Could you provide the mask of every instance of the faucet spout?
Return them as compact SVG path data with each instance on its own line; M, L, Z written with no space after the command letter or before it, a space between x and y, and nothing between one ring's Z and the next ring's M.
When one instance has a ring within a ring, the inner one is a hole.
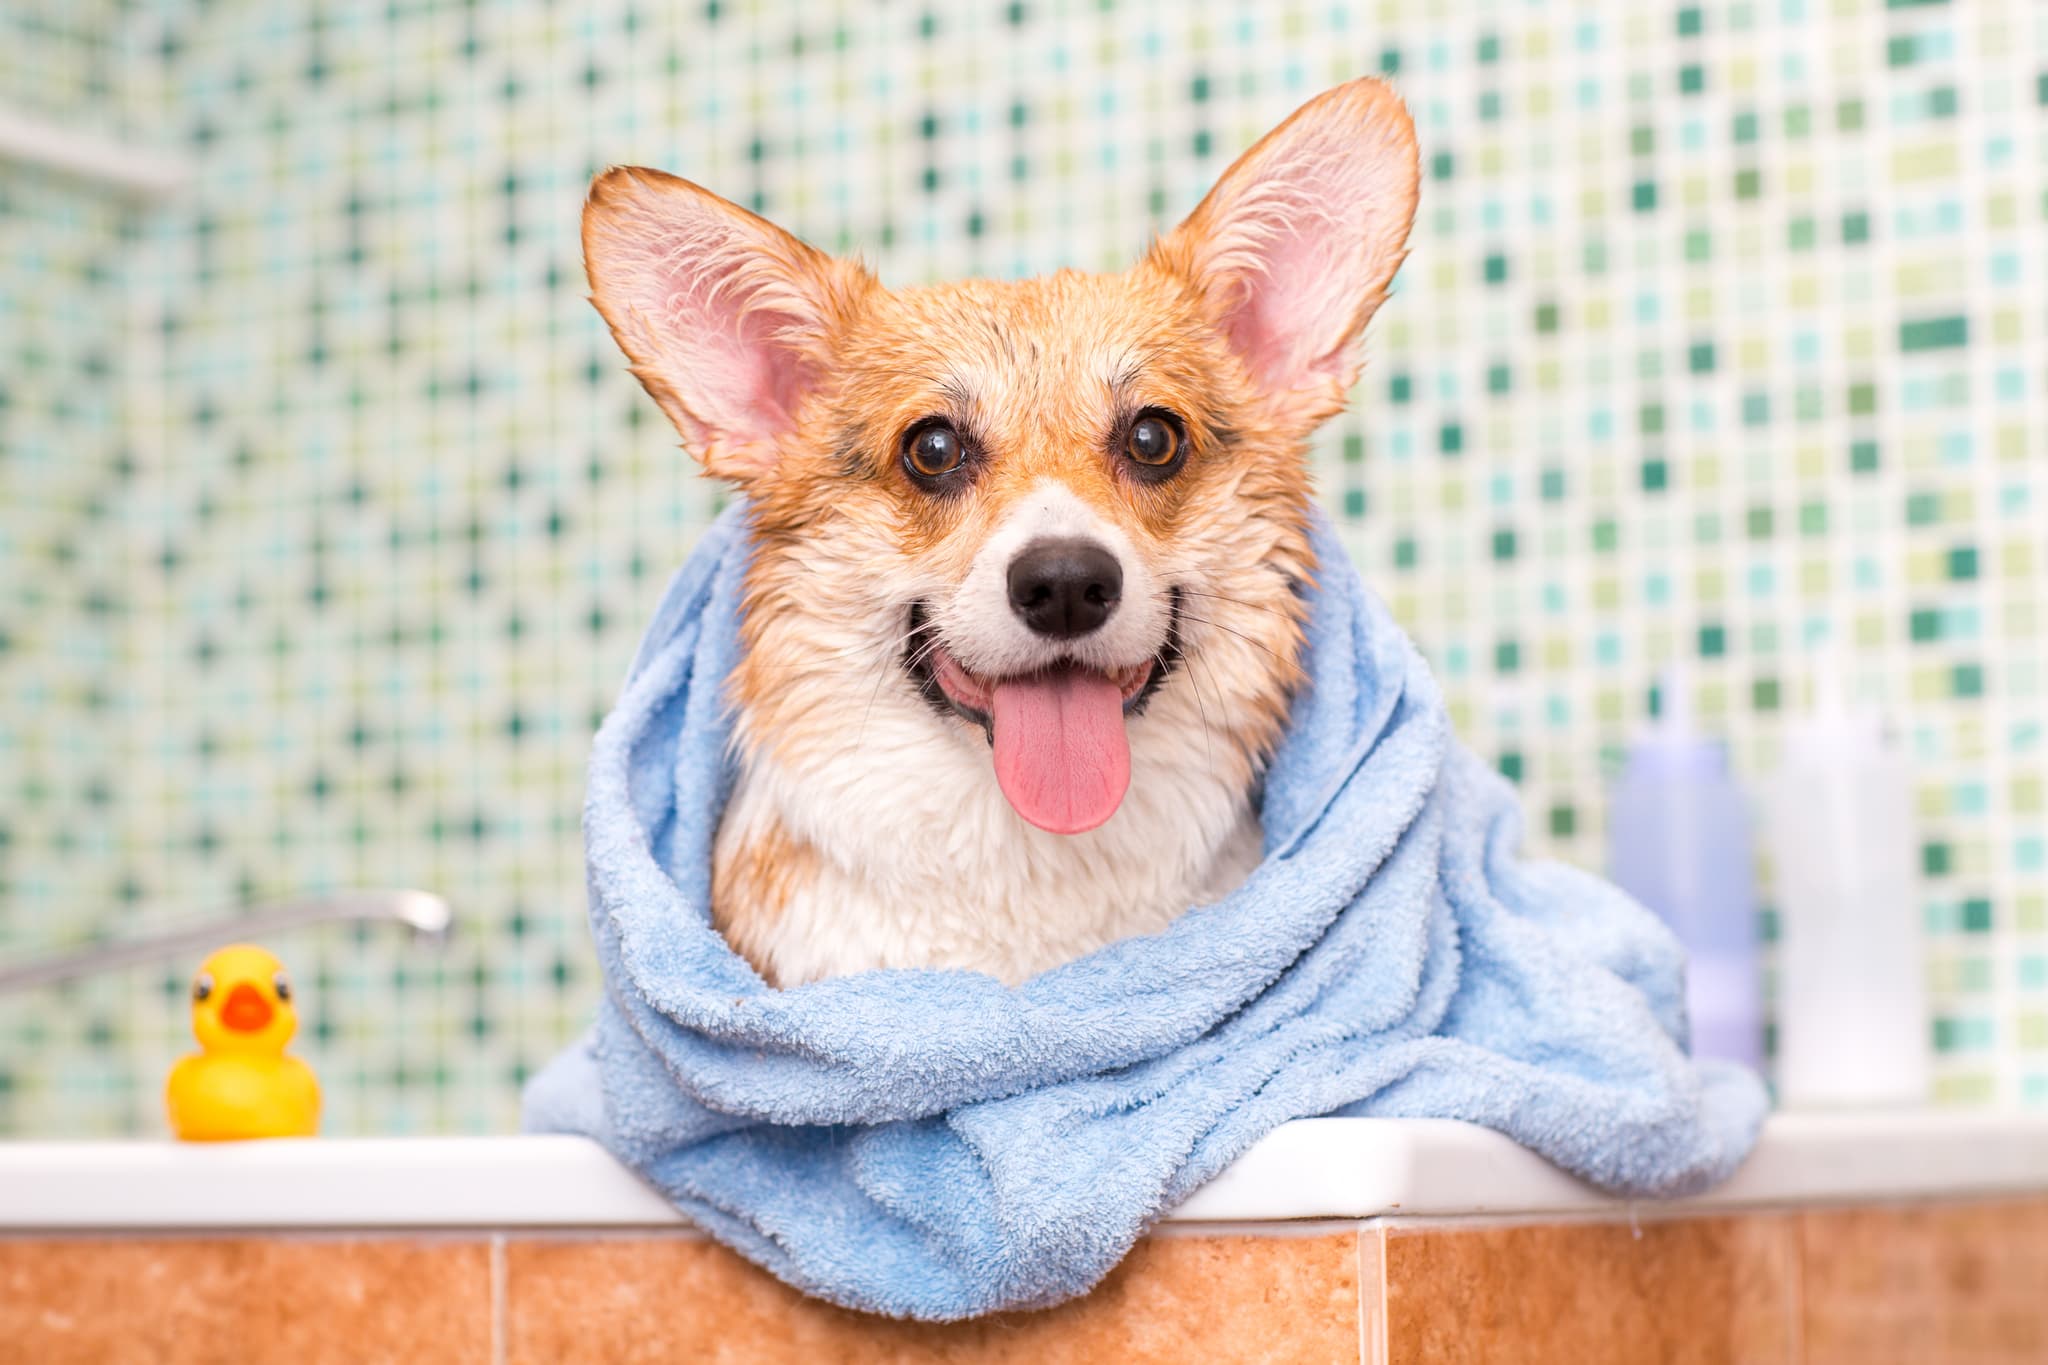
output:
M126 941L95 946L42 959L0 967L0 995L100 972L214 948L231 941L253 940L313 924L340 921L392 921L406 926L415 936L432 943L443 943L453 928L453 911L445 898L416 888L355 890L262 904L237 913Z

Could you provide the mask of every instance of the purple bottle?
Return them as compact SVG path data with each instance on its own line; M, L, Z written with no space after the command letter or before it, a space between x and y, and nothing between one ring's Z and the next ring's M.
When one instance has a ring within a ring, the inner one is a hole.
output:
M1694 731L1688 695L1679 676L1668 673L1660 685L1659 719L1631 747L1625 768L1612 790L1609 817L1611 875L1615 882L1659 915L1674 931L1688 953L1687 1000L1693 1056L1733 1060L1761 1070L1763 1035L1751 821L1748 806L1728 767L1723 748Z

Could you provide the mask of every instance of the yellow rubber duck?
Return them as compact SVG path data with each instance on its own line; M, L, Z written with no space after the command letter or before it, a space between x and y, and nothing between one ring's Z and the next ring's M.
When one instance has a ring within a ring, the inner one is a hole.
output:
M191 992L192 1027L202 1051L182 1057L173 1068L166 1084L166 1101L173 1130L181 1140L210 1141L313 1135L318 1127L320 1093L312 1070L301 1060L283 1052L298 1027L290 983L281 963L265 949L251 945L232 945L212 953L194 977Z

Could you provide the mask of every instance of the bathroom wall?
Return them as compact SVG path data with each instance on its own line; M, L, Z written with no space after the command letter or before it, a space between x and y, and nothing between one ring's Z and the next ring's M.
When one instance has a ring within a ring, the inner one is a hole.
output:
M1372 333L1373 365L1315 453L1324 492L1365 569L1438 666L1464 737L1522 785L1532 850L1603 861L1602 785L1661 668L1680 662L1745 774L1762 774L1823 653L1901 721L1917 768L1921 879L1943 1100L2048 1104L2048 869L2044 869L2048 290L2038 249L2048 208L2048 15L2021 0L1952 4L1786 0L1688 5L1118 3L534 5L176 3L98 8L84 30L116 59L0 65L0 98L92 116L105 103L198 166L196 186L171 206L124 217L90 192L0 170L8 236L41 244L0 260L0 580L0 952L34 953L272 894L326 886L418 883L457 900L460 933L438 956L383 932L319 931L275 943L303 981L306 1050L328 1083L331 1132L499 1128L514 1123L517 1082L577 1029L597 991L582 921L577 821L582 753L660 585L716 506L581 299L575 221L589 173L620 160L674 168L899 281L1116 265L1187 209L1234 154L1316 89L1369 70L1398 80L1421 125L1427 181L1411 259ZM0 1002L0 1132L150 1132L159 1073L183 1043L183 964ZM33 41L70 51L78 10L46 0Z
M113 813L131 700L123 659L129 548L119 526L132 454L121 398L131 368L126 290L138 222L119 200L48 174L0 162L0 960L76 940L104 919L120 842ZM65 998L0 999L0 1131L76 1123L96 1132L136 1122L125 1096L92 1089L113 1058L132 1046L132 1033L112 1021L124 983L108 980ZM7 111L97 132L119 132L122 4L81 0L11 0L0 12L0 103ZM82 1065L86 1073L60 1084L74 1092L50 1108L56 1078ZM73 1013L90 1000L90 1017Z

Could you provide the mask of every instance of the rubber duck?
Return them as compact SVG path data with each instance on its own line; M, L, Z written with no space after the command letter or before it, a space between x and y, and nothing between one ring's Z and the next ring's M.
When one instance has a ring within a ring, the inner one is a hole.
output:
M183 1141L215 1141L314 1135L318 1125L320 1094L314 1074L305 1062L283 1051L298 1027L290 981L279 960L261 947L246 944L224 947L208 957L192 980L191 1023L201 1051L184 1056L174 1065L166 1084L166 1101L173 1131Z

